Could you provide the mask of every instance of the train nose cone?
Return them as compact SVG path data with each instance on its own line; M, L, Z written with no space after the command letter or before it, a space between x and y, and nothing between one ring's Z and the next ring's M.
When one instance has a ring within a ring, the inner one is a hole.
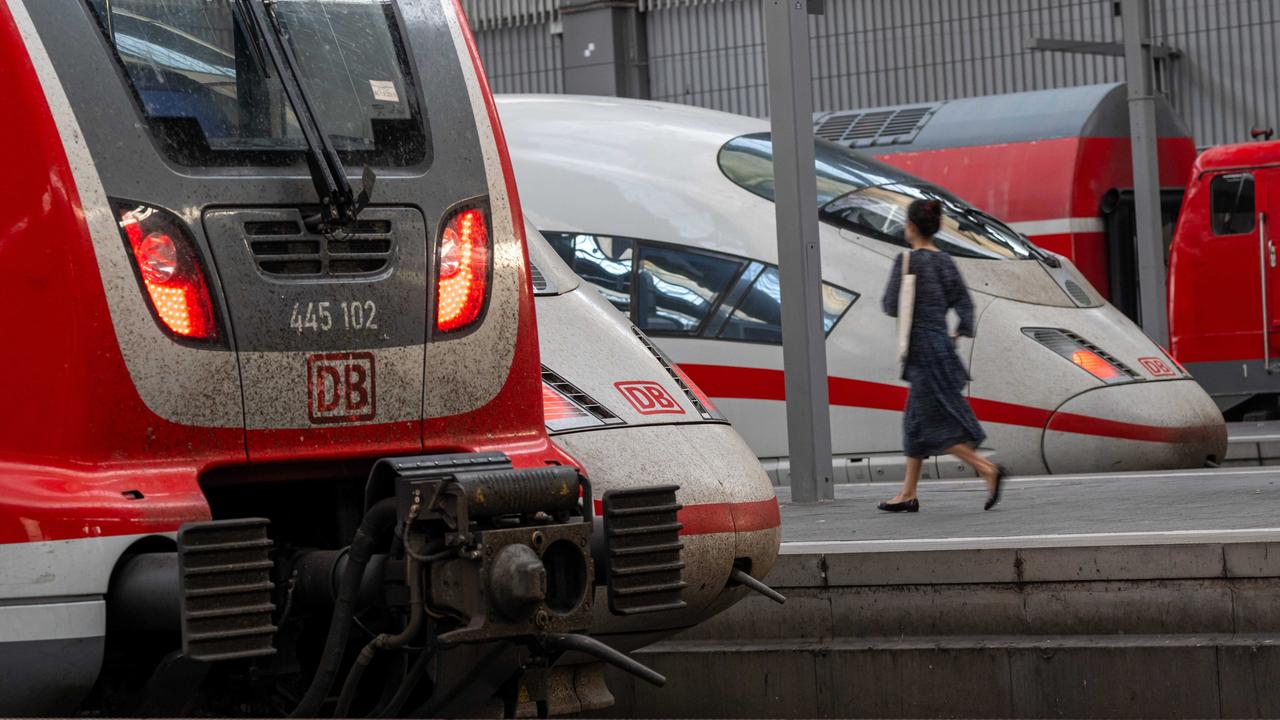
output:
M622 649L635 648L696 624L722 610L748 591L729 587L729 577L736 563L762 579L776 561L780 539L780 519L772 485L751 450L728 424L694 424L630 426L558 435L554 440L582 462L591 480L594 496L599 499L610 490L674 484L680 486L676 499L684 506L679 515L685 586L681 596L687 605L682 609L633 615L618 615L610 612L606 587L597 588L593 634Z
M1200 386L1192 380L1154 381L1102 387L1076 395L1059 407L1047 422L1043 442L1044 458L1050 472L1107 472L1194 467L1203 466L1207 461L1220 462L1225 456L1227 445L1226 427L1221 412Z

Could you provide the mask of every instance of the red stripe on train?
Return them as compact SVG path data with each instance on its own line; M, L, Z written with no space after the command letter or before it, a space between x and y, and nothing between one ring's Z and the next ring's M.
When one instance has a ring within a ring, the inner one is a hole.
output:
M1203 429L1196 427L1170 427L1124 422L987 399L970 397L969 402L978 418L985 422L1037 428L1077 434L1152 442L1175 443L1198 437ZM706 393L714 398L734 399L785 400L784 376L782 370L696 364L680 365ZM829 401L834 406L902 412L905 406L908 389L902 386L839 377L828 377Z

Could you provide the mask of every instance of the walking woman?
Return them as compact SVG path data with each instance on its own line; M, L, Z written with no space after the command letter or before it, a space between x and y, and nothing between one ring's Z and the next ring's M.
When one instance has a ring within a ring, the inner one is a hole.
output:
M920 505L916 494L924 458L940 454L952 454L971 466L986 482L988 494L984 509L989 510L999 501L1005 471L975 451L986 436L962 392L970 377L954 348L954 337L947 328L947 312L954 308L959 316L958 335L973 337L974 317L972 301L952 258L934 245L933 236L940 228L943 210L937 200L916 200L909 205L905 234L912 250L897 257L881 305L886 314L897 317L904 258L908 258L908 272L915 275L915 299L911 322L909 348L902 372L910 387L903 424L906 477L900 492L893 499L879 504L879 509L890 512L918 512Z

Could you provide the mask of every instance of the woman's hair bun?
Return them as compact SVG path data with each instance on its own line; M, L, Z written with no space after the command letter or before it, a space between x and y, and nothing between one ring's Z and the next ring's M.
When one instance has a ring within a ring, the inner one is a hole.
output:
M942 212L942 206L939 200L933 199L928 200L918 199L909 204L907 213L908 218L920 233L927 237L936 234L940 228Z

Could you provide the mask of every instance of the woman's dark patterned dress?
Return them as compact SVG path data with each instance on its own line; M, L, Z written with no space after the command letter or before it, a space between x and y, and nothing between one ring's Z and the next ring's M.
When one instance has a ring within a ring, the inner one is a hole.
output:
M908 457L921 458L936 455L957 444L966 443L976 447L986 436L964 396L964 388L970 379L949 335L946 318L949 310L956 309L960 319L958 334L973 337L974 317L972 301L952 258L947 253L916 249L911 254L909 269L916 277L916 295L909 351L903 377L911 384L903 420L904 450ZM900 254L896 261L882 301L883 312L897 318L902 259Z

